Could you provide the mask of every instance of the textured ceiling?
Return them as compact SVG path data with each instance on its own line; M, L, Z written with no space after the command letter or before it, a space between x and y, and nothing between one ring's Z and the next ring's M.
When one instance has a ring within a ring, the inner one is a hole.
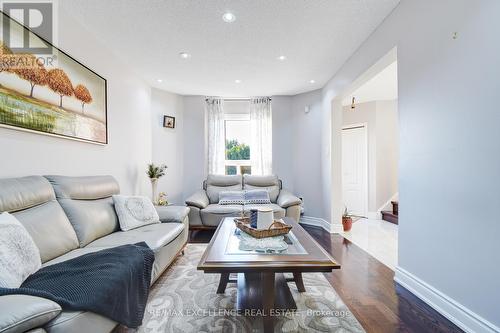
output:
M182 94L234 96L267 95L291 95L321 88L395 7L400 0L235 0L231 1L213 0L141 0L65 0L59 2L59 8L70 15L105 44L122 60L131 65L133 70L154 87ZM234 23L224 23L222 16L227 10L237 15ZM188 52L193 56L186 60L179 58L179 52ZM281 55L288 57L284 62L276 59Z

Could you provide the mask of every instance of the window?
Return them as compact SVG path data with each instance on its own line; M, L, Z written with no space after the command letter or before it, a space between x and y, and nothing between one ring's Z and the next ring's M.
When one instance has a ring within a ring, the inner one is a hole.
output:
M250 140L251 136L250 131L250 118L249 114L225 114L225 141L226 145L225 156L225 172L228 175L243 174L251 174L250 151Z

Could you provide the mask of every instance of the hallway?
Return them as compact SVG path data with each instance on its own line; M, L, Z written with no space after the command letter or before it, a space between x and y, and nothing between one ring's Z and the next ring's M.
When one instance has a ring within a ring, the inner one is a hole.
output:
M389 268L394 271L397 264L398 252L398 225L382 220L368 219L360 219L353 223L352 229L348 232L343 232L342 236L349 240L374 257Z

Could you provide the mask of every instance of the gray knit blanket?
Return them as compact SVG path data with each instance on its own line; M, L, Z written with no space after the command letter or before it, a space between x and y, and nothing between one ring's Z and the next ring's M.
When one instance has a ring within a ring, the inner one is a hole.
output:
M102 315L128 327L133 328L139 327L142 323L150 287L154 253L145 243L141 242L134 245L125 245L88 254L56 264L42 268L27 278L19 288L12 289L6 288L0 288L0 295L15 294L22 294L47 298L59 304L66 311L89 311Z

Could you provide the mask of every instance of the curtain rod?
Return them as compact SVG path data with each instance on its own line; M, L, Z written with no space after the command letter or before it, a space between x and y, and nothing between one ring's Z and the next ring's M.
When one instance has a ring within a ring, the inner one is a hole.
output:
M249 101L253 98L246 97L248 98L240 97L242 98L236 97L229 97L225 98L221 98L225 101ZM205 98L205 101L209 100L209 98ZM272 100L272 98L269 98L269 100Z

